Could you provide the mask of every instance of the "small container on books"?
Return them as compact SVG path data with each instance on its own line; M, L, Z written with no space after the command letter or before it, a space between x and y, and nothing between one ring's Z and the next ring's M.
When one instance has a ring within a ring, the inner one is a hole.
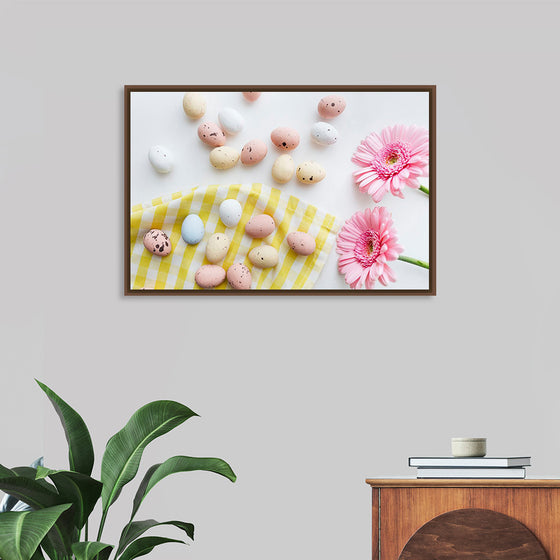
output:
M487 442L486 438L452 438L452 455L455 457L485 457L487 450Z

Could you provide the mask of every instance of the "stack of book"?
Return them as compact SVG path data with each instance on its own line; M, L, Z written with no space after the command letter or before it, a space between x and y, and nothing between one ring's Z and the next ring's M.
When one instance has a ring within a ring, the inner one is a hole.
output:
M526 475L526 467L530 466L530 457L409 457L409 467L417 467L417 478L459 478L463 479L480 478L507 478L524 479Z

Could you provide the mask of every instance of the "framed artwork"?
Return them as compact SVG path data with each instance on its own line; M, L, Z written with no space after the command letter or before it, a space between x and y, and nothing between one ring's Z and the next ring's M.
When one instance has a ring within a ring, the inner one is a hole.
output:
M125 86L125 227L124 290L126 295L233 295L237 294L436 295L436 190L435 169L436 147L436 86L188 86Z

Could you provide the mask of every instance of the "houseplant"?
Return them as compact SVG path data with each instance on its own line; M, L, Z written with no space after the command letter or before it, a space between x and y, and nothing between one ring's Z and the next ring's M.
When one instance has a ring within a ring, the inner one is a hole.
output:
M162 479L172 474L197 470L209 471L223 476L235 483L236 475L223 459L176 456L149 467L140 483L133 501L130 519L123 529L118 543L114 545L102 542L103 531L111 505L118 499L123 487L134 479L138 472L143 451L151 441L165 434L197 414L187 407L175 401L163 400L151 402L137 410L122 429L109 439L102 459L100 481L91 477L94 464L94 450L87 426L78 413L45 384L36 381L53 405L61 421L68 444L69 470L54 470L42 466L7 468L0 464L0 490L31 507L31 511L9 511L0 513L0 559L5 560L42 560L45 554L52 560L93 560L108 560L112 554L115 560L130 560L148 553L159 544L186 541L156 536L142 536L147 530L160 525L172 525L190 538L194 539L194 527L192 523L174 520L161 522L151 519L136 521L135 517L142 502L150 490ZM91 538L88 519L101 498L101 517L95 539Z

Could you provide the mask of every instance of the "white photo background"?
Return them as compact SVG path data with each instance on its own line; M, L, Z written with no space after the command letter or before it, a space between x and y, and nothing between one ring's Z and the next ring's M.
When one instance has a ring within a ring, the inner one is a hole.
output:
M327 91L303 92L265 91L256 102L248 102L239 91L223 91L201 92L207 102L206 113L200 120L193 120L186 116L183 109L184 92L132 91L130 95L130 192L131 206L148 202L154 198L195 187L215 184L262 183L314 205L345 221L366 208L384 207L391 213L402 255L429 262L429 196L420 190L402 187L404 198L395 197L389 191L377 204L367 192L360 192L353 173L361 168L351 160L362 140L373 132L379 133L387 127L396 125L415 126L429 130L429 92L378 92L374 91L336 92ZM245 119L245 128L235 136L228 136L226 144L240 152L245 143L254 139L264 140L268 147L267 157L255 166L247 167L239 163L230 170L216 170L209 162L210 147L202 143L197 134L198 126L205 121L218 122L218 112L225 107L236 109ZM276 184L271 175L272 165L280 153L270 142L270 132L280 126L290 127L300 132L300 145L290 153L296 165L308 160L317 161L326 169L326 178L317 184L302 184L295 177L285 185ZM328 121L338 131L338 141L333 145L321 146L310 138L312 124L324 120L317 112L317 103L323 96L339 92L346 99L346 108L341 115ZM375 282L374 290L429 290L429 273L427 269L398 260L389 263L396 280L385 287L379 281ZM314 289L350 289L339 269L335 245L316 283ZM172 171L167 174L157 173L148 161L148 152L153 145L163 145L172 155L174 162ZM426 176L419 182L429 190L429 182Z

